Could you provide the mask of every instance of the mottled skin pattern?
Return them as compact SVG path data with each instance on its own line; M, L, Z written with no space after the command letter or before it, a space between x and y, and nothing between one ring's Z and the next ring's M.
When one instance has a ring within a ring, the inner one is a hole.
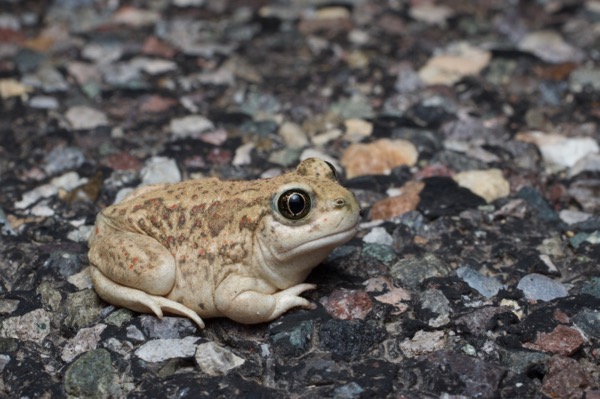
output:
M293 307L310 307L310 303L299 295L306 290L315 289L314 285L302 283L310 271L336 247L354 237L359 219L359 207L352 193L338 184L330 165L313 157L302 162L295 171L274 178L251 181L221 181L215 178L143 187L135 191L122 202L107 208L98 215L95 230L89 241L89 256L93 284L99 295L108 302L142 312L152 312L161 318L164 311L189 317L203 328L203 318L224 316L243 323L258 323L272 320ZM300 190L310 198L310 212L294 221L279 210L278 199L291 191Z

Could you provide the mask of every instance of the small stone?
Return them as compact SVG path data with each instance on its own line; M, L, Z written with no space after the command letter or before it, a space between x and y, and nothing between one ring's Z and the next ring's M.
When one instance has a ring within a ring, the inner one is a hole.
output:
M491 52L477 48L465 42L461 42L453 45L446 49L444 53L433 56L427 62L418 72L420 79L427 85L451 85L457 82L465 76L476 75L488 65L491 59Z
M600 299L600 277L592 277L589 281L585 282L582 287L580 293L583 294L588 294Z
M97 294L91 289L85 289L74 293L68 294L64 309L65 317L62 322L63 326L69 330L73 331L77 331L92 324L100 315L103 307Z
M380 342L384 339L386 334L384 329L380 326L359 319L349 320L345 320L331 319L322 324L319 334L319 345L326 350L332 352L334 356L353 359L361 357L371 349L375 344Z
M449 301L440 290L434 289L429 289L421 293L420 298L422 308L430 311L435 314L435 317L431 317L427 322L430 327L437 328L447 325L450 321L450 314L452 311Z
M584 180L577 180L568 188L568 194L574 198L582 207L585 212L596 213L600 210L600 180L592 179L586 179Z
M228 371L241 366L245 363L245 359L238 356L228 349L220 346L213 342L208 342L198 345L195 354L195 359L198 366L203 372L211 376L219 376L227 374Z
M351 118L344 121L345 131L344 138L349 141L354 142L358 142L367 137L371 135L373 131L373 124L363 119L355 118Z
M506 287L495 278L490 276L484 276L469 267L461 267L456 270L457 276L467 283L472 288L478 291L482 295L487 298L490 298L496 295L500 289L505 288Z
M520 50L529 52L535 55L544 61L551 63L577 62L581 60L582 54L580 50L570 45L555 31L545 30L530 33L524 36L518 45Z
M95 109L85 106L73 106L67 110L65 116L73 130L91 130L103 126L109 125L108 119L104 113Z
M350 399L359 398L364 391L364 390L361 386L354 382L349 383L341 386L333 390L333 399Z
M368 234L363 237L363 241L367 243L372 243L391 246L393 243L393 239L391 235L387 232L385 228L381 227L374 227Z
M52 110L56 110L59 106L58 100L54 97L48 96L38 95L33 97L29 101L29 106L33 108L39 109Z
M280 127L278 133L283 139L287 147L292 148L302 148L308 145L309 142L306 134L300 125L292 122L284 122Z
M138 8L130 6L123 6L113 14L113 21L116 23L138 28L155 24L161 18L161 14L155 11Z
M543 275L534 273L524 276L518 283L517 288L523 291L525 298L529 300L534 300L551 301L555 299L567 296L568 292L567 288L561 283Z
M448 6L437 4L427 1L419 2L412 5L409 11L410 16L416 20L431 25L445 26L448 18L452 17L454 14L454 10Z
M313 331L314 323L311 319L297 323L290 324L284 322L279 325L274 325L271 330L271 339L273 348L276 352L285 357L290 356L299 356L304 353L310 348Z
M26 85L39 88L47 93L64 92L69 89L69 85L58 70L48 65L43 65L32 75L23 76L22 83Z
M121 391L124 388L116 384L116 380L115 371L112 366L110 353L105 349L97 349L88 352L79 357L74 363L70 365L65 374L64 381L64 389L67 394L75 397L97 399L106 399L114 397L121 397L126 396L126 392Z
M560 219L565 223L570 225L582 222L589 219L592 215L589 213L578 211L565 209L560 211L559 214Z
M25 209L36 202L42 198L46 198L54 195L58 193L58 188L50 184L43 184L45 185L39 186L32 190L24 193L21 200L15 203L15 207L18 209Z
M191 358L196 351L198 337L190 336L182 339L160 339L148 341L135 351L135 355L141 359L148 362L161 362L169 359L178 358Z
M198 139L202 133L210 130L214 130L215 126L211 121L204 117L199 115L190 115L182 118L172 119L170 123L170 129L172 137L175 140L179 139L192 138Z
M576 314L572 319L573 323L587 336L597 340L600 339L600 311L596 309L584 309Z
M515 137L519 140L535 144L539 149L545 162L567 168L573 167L576 163L591 154L596 154L600 152L600 148L596 140L590 137L567 137L557 134L548 134L541 132L536 131L532 132L520 133Z
M455 320L455 324L460 327L460 329L474 335L484 335L488 334L490 330L494 328L496 324L495 320L497 315L511 312L512 309L506 305L506 301L503 301L499 307L489 306L481 307L459 317Z
M421 182L413 181L409 181L402 187L397 195L378 201L371 207L370 214L371 220L387 220L417 209L420 199L419 195L425 184Z
M376 301L392 305L397 309L391 313L395 315L405 312L408 308L408 302L412 298L409 292L401 288L395 287L389 278L381 276L371 278L364 283L365 287L365 291L371 293Z
M142 180L142 185L147 185L163 183L174 183L179 182L183 179L175 160L169 158L156 156L149 159L146 162L140 173Z
M405 165L412 166L417 162L418 154L416 147L411 142L404 140L399 140L381 139L369 144L353 144L347 148L344 152L340 163L345 167L348 178L365 175L384 174L389 175L392 169L398 166Z
M411 358L443 349L446 345L448 339L444 331L436 331L428 332L421 330L416 332L412 339L404 341L399 345L406 357Z
M505 197L510 194L510 186L508 182L503 176L502 171L498 169L490 169L486 170L475 170L462 172L452 176L459 186L464 187L468 189L477 195L483 198L489 203L495 201L496 199Z
M252 160L251 153L255 147L255 143L249 142L242 145L236 149L235 155L231 163L236 166L246 165L250 164Z
M589 87L594 90L600 90L600 68L592 68L585 66L575 69L569 76L569 83L570 87L573 92L581 92L584 88Z
M0 326L0 337L9 338L14 338L19 340L36 342L36 343L41 345L43 341L50 332L50 317L47 311L43 309L37 309L21 316L10 317L3 320Z
M517 194L518 197L525 200L530 207L531 207L538 218L545 222L555 223L560 220L557 214L547 201L541 194L538 190L530 186L526 186L521 189Z
M19 300L7 299L0 299L0 315L4 315L13 313L17 308L18 307L20 302Z
M584 338L579 331L576 330L563 325L558 325L552 332L548 333L539 332L534 342L522 344L524 345L522 346L528 349L549 352L565 356L569 356L576 352L585 342Z
M432 219L442 216L450 216L457 215L466 210L480 206L485 204L485 200L467 189L459 186L454 180L447 177L431 177L423 180L425 186L420 193L420 201L417 209L425 216Z
M401 285L410 289L416 289L426 279L433 277L444 277L449 275L452 270L444 261L429 252L427 255L410 258L403 258L390 267L390 273L393 279Z
M355 290L339 289L334 291L327 297L321 299L320 301L324 306L326 311L336 319L343 320L364 319L372 309L372 302L368 294L361 290Z
M542 392L550 398L582 398L585 390L596 386L593 377L575 360L567 357L555 356L548 360L547 366L548 370L543 379L542 384Z
M184 335L188 335L196 332L197 328L189 319L180 317L169 317L165 316L161 320L153 315L144 315L140 317L141 321L141 327L145 336L151 339L179 339Z
M96 349L97 345L100 340L100 335L108 325L103 324L99 324L89 328L84 328L78 331L76 336L68 340L61 353L62 360L66 362L71 362L76 357L82 353Z
M28 94L34 90L32 87L25 85L18 81L14 79L0 79L0 97L4 99L15 97L19 97L24 100L27 100Z
M43 168L47 174L51 175L80 167L85 162L85 157L81 149L74 147L54 147L44 158Z

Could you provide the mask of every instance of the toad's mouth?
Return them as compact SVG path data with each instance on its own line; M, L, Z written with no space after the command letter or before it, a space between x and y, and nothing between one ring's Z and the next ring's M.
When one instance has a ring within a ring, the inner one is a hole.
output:
M323 250L341 245L347 242L357 233L359 223L358 219L355 224L344 230L340 231L316 238L294 247L279 252L279 256L288 256L318 250Z

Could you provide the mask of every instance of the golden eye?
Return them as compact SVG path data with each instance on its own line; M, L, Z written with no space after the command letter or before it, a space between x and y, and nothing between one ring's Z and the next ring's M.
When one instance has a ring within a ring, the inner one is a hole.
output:
M286 218L292 220L297 220L302 218L310 212L311 208L311 202L309 194L302 190L296 189L285 191L278 199L277 204L278 211Z

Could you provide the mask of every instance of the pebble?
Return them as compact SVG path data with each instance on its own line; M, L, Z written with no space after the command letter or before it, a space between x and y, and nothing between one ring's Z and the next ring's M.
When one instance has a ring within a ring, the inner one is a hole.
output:
M54 110L59 107L59 102L55 97L40 95L36 95L29 100L29 106L37 109Z
M291 356L297 357L305 353L310 348L312 339L314 324L313 320L307 320L297 323L275 323L271 329L271 336L272 346L275 351L284 357Z
M580 50L567 43L557 32L549 31L542 31L532 32L524 36L518 44L518 48L523 51L529 52L535 55L544 61L556 64L570 62L577 62L581 60L582 54Z
M47 174L51 175L80 167L85 162L85 157L81 149L74 147L55 147L45 156L42 167ZM70 179L72 175L69 175L62 179Z
M536 216L540 219L545 222L554 223L560 220L557 214L547 201L538 190L530 186L526 186L521 189L517 194L518 198L524 199L534 212Z
M344 152L342 156L341 163L346 170L346 174L348 178L365 175L390 174L392 169L398 166L405 165L411 166L415 165L418 157L418 153L416 148L411 142L404 140L380 139L371 143L367 144L356 143L349 146Z
M442 291L435 289L428 289L420 294L419 298L422 308L430 311L435 315L428 319L427 323L430 327L437 328L447 325L450 321L450 315L452 311L449 300L445 296Z
M562 167L567 168L573 167L576 163L591 154L595 154L599 153L600 149L596 140L590 137L567 137L557 134L549 134L537 131L532 132L520 133L515 137L519 140L535 144L539 149L545 162Z
M85 352L96 349L97 345L100 340L100 335L108 325L105 324L98 324L89 328L84 328L78 331L75 337L69 339L63 348L61 354L61 358L66 362L70 362L79 355Z
M449 47L441 54L436 55L429 59L423 67L418 72L420 79L427 85L452 85L464 77L471 75L476 75L488 65L491 59L491 53L473 46L465 42L460 42Z
M344 320L332 319L323 323L319 332L319 346L333 353L334 358L338 356L342 358L353 359L361 358L370 351L373 346L384 338L386 333L383 327L359 319L349 320Z
M585 66L573 70L569 77L569 85L571 90L575 92L581 92L585 87L589 87L595 90L600 90L600 68L593 68Z
M522 346L528 349L548 352L564 356L570 356L576 352L585 342L584 338L578 330L563 325L559 325L550 333L539 332L534 342L526 343Z
M448 339L444 331L435 331L429 332L421 330L415 333L412 339L404 341L400 344L400 348L406 357L411 358L417 357L422 355L440 350L446 347Z
M504 301L500 307L492 306L487 306L476 309L471 312L465 314L456 319L456 325L460 327L460 330L465 331L473 335L487 335L491 329L497 322L496 320L498 315L505 313L511 312L512 308L504 305L508 304Z
M585 282L580 292L580 293L585 294L591 295L595 297L600 299L600 277L592 277L589 281Z
M525 299L532 300L551 301L555 299L567 296L568 292L567 288L561 283L543 275L533 273L525 276L518 283L517 288L524 292Z
M365 391L360 385L354 382L349 383L338 387L333 390L333 399L352 399L361 397L361 393Z
M391 235L387 232L385 228L381 227L375 227L367 234L363 237L363 241L367 243L372 243L391 246L393 243L393 239Z
M202 133L216 129L212 121L202 116L198 115L190 115L181 118L171 119L170 124L171 137L175 140L189 138L199 139Z
M115 372L112 365L110 352L105 349L97 349L85 353L69 366L65 373L64 380L64 389L66 393L72 397L98 399L106 399L114 397L125 397L127 384L117 384Z
M321 299L320 301L328 313L335 318L341 320L363 319L368 315L372 308L372 302L368 294L361 290L357 290L337 289L328 296Z
M587 337L592 338L596 340L600 339L600 311L596 309L584 309L571 318L573 322Z
M199 345L198 346L195 353L195 361L199 368L205 373L211 376L219 376L227 374L228 371L241 366L245 363L245 359L238 356L230 350L220 346L214 342L207 342Z
M25 209L36 202L40 199L49 197L54 195L58 193L58 188L50 184L46 184L39 186L34 189L23 194L22 200L15 202L15 207L18 209Z
M469 267L459 267L456 271L458 277L464 281L472 288L478 291L483 297L490 298L496 295L501 289L506 287L494 277L490 276L484 276L477 271Z
M108 126L109 122L107 116L102 111L86 106L73 106L68 109L65 114L65 117L73 130L91 130L103 126Z
M553 356L547 363L547 370L542 382L542 393L551 398L580 398L584 396L584 391L588 389L596 386L593 377L575 360L571 358L559 356Z
M332 104L331 111L338 115L344 119L355 118L367 119L375 116L372 106L369 100L365 95L355 92L348 98L343 98Z
M235 166L249 165L252 161L251 153L255 148L255 142L249 142L237 147L232 163Z
M559 212L559 216L561 220L565 223L570 225L586 221L593 215L589 213L573 210L565 209Z
M585 212L594 214L600 211L600 198L597 194L600 190L600 180L592 179L586 179L584 180L578 180L571 184L568 190L568 194L574 198L582 207Z
M417 209L420 199L419 195L425 184L421 182L413 181L409 181L399 190L399 194L376 202L371 206L370 215L371 220L387 220Z
M3 320L0 326L0 337L7 338L14 338L23 341L32 341L40 345L50 332L50 317L47 311L43 309L37 309L20 316L10 317Z
M9 221L2 207L0 207L0 235L16 235L16 233Z
M149 159L145 162L145 166L141 169L140 174L142 181L142 185L147 185L163 183L176 183L182 181L182 176L175 160L165 157L156 156Z
M143 9L130 6L123 6L114 13L112 20L116 23L121 24L135 28L140 28L145 26L152 25L159 21L161 17L160 13L156 11Z
M464 187L468 189L477 195L484 198L489 204L497 199L505 197L510 194L510 186L508 182L503 176L502 170L497 169L490 169L486 170L475 170L462 172L452 176L459 186Z
M182 339L158 339L146 342L135 351L135 355L141 359L148 362L161 362L169 359L180 358L190 358L194 356L199 338L194 336L190 336Z
M396 283L404 287L411 289L415 289L419 287L422 282L428 278L435 277L444 277L449 275L452 270L443 260L430 253L423 256L418 256L411 258L403 258L390 267L390 274Z
M283 139L285 143L288 148L302 148L308 145L309 143L308 137L300 125L292 122L284 122L280 127L278 133Z
M389 304L396 308L391 313L395 315L405 312L409 308L408 303L412 297L409 292L401 288L396 287L388 277L382 276L373 277L364 282L365 291L372 294L375 300L379 302Z
M420 200L418 206L418 210L425 216L429 218L436 218L442 216L448 216L457 215L466 210L480 206L485 204L485 200L467 189L459 186L453 179L446 177L431 177L423 180L425 185L419 196Z
M18 307L20 302L19 300L9 299L0 299L0 315L5 315L13 313Z
M83 290L68 294L63 309L65 316L62 322L61 328L74 332L89 326L96 321L101 314L104 307L99 297L93 290L88 288Z
M373 124L363 119L355 118L345 119L344 123L345 131L344 135L344 139L351 142L358 142L371 135L373 131Z
M433 3L433 2L424 1L413 4L410 8L409 15L416 20L430 25L445 26L448 19L454 15L454 10L447 6Z
M140 317L141 321L141 327L145 336L151 339L177 339L182 338L182 335L187 335L195 333L197 330L196 326L187 318L166 316L161 319L158 318L153 315L143 315Z
M582 158L577 161L573 167L568 170L568 177L574 177L580 173L587 172L600 172L600 154L595 153L591 153Z
M19 97L23 100L27 99L30 92L34 90L32 87L25 85L18 81L14 79L0 79L0 97L4 99L15 97Z

